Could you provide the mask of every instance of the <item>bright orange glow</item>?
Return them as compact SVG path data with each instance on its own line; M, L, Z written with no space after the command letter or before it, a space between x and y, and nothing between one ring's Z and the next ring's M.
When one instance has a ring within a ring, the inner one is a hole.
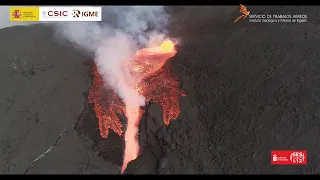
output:
M178 80L172 73L167 66L164 66L167 61L176 54L175 45L172 41L168 40L163 42L161 46L153 48L147 48L139 50L136 54L128 63L124 65L130 72L132 76L137 82L135 89L141 94L146 97L146 101L151 101L160 105L163 111L163 121L167 126L171 120L176 120L180 112L179 99L179 95L185 96L185 93L178 87ZM122 125L117 115L117 114L126 115L128 121L125 136L126 146L124 154L123 166L121 172L125 170L129 162L137 158L140 152L138 140L137 136L138 132L138 126L144 112L141 108L128 105L126 107L124 104L114 91L110 89L102 91L103 85L103 80L101 76L97 71L97 67L93 64L91 67L91 73L93 76L93 84L89 91L89 103L94 103L94 109L99 122L99 127L101 136L106 138L110 128L119 135L122 136Z

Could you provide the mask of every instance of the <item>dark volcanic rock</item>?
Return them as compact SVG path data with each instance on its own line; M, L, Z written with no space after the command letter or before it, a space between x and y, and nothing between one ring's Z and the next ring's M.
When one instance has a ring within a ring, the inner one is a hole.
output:
M318 8L308 7L259 7L251 6L247 7L255 14L308 14L308 23L249 23L247 19L233 25L232 21L239 15L232 16L235 7L183 7L174 15L171 33L173 37L181 37L182 42L178 50L178 54L173 60L175 68L181 80L189 84L183 88L189 96L180 100L189 99L196 114L190 112L193 108L187 107L181 115L179 120L172 123L169 127L173 132L173 142L177 143L176 150L172 150L168 169L163 172L186 173L191 169L196 173L218 173L220 168L224 173L296 173L320 173L318 152L319 146L319 107L319 54L320 50L317 41L319 37L319 17ZM270 166L270 153L271 149L303 149L308 150L308 166Z
M141 155L135 160L129 163L127 169L125 173L130 174L157 174L158 164L157 160L158 161L153 153L147 148L145 149L144 149Z
M68 47L66 42L63 47L53 39L53 33L50 28L39 25L33 25L26 27L15 27L0 29L1 49L0 82L2 83L0 91L0 174L18 174L29 173L54 174L58 173L65 174L98 173L114 173L118 171L117 167L97 156L91 148L91 141L79 138L73 128L79 115L84 110L82 92L86 91L90 86L91 82L87 74L88 68L81 63L88 58Z
M248 6L249 10L255 14L308 14L308 23L249 23L247 18L234 24L232 22L239 14L236 7L179 7L167 7L172 16L169 28L172 37L180 38L181 42L178 46L178 54L170 61L181 82L181 86L188 96L180 98L181 106L181 115L167 127L163 124L159 106L152 104L146 108L147 112L141 121L139 138L143 153L128 166L127 173L194 174L215 174L219 173L236 174L289 174L320 174L319 137L319 124L320 102L319 77L320 71L318 38L320 38L319 7L265 7ZM87 58L69 48L58 45L52 38L51 30L41 25L0 29L1 58L0 77L2 84L0 92L0 173L119 173L124 140L116 136L105 139L100 138L95 117L88 106L83 104L83 92L87 91L91 84L91 78L87 76L87 67L82 64ZM308 151L308 161L306 166L270 166L270 153L271 149L304 149ZM76 127L78 132L73 130L79 115L85 109Z
M77 131L80 136L86 136L90 138L93 142L93 144L92 149L97 152L101 156L108 161L109 161L118 166L122 166L122 161L124 145L124 140L115 133L112 131L110 131L108 138L103 138L100 136L100 132L98 124L98 120L93 109L93 105L92 104L88 104L88 93L84 93L85 101L85 108L84 110L79 117L77 122L75 126L75 130Z

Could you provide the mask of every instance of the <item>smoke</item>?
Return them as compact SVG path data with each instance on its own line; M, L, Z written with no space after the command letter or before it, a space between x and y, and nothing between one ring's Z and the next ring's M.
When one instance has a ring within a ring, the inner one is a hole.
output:
M139 107L145 105L145 98L136 91L135 86L138 82L130 74L128 69L124 68L124 64L133 57L136 51L141 48L158 46L163 42L166 35L165 27L168 22L168 16L162 6L146 6L134 7L136 6L118 7L113 6L111 7L103 7L102 23L90 22L59 23L55 25L58 35L66 38L79 48L90 53L94 53L94 59L99 72L103 77L108 87L112 87L115 91L122 99L126 107L127 125L125 136L126 147L123 162L122 173L126 168L128 163L139 155L139 143L137 137L139 120Z
M69 40L73 45L90 54L95 54L94 58L99 70L107 84L115 90L125 103L136 104L142 106L144 105L144 98L131 88L135 80L129 78L130 76L123 67L123 63L131 58L137 49L156 46L162 42L166 36L165 26L168 24L169 17L162 6L111 6L102 8L102 22L75 22L45 23L53 26L57 32L56 36ZM37 24L34 22L10 22L10 6L0 6L0 29L11 26Z
M100 74L104 77L105 82L114 89L123 100L125 104L129 104L139 106L144 106L145 102L145 98L136 92L136 91L133 87L136 82L132 78L127 70L123 66L124 63L131 58L138 49L146 47L159 46L166 36L165 26L167 25L169 18L163 6L111 6L102 8L103 13L102 18L103 22L72 22L66 23L64 22L55 24L57 35L61 36L69 40L77 47L89 53L95 54L94 58Z
M165 40L167 32L165 30L169 17L163 6L111 6L102 8L102 22L72 22L46 23L54 28L57 37L68 40L76 47L89 54L93 54L95 62L98 68L99 73L102 75L106 85L114 89L117 94L121 97L126 106L126 114L128 121L126 135L125 133L126 148L122 172L126 167L128 162L135 158L139 152L139 144L136 138L138 130L137 126L139 122L138 112L140 107L145 105L145 98L136 91L135 86L138 82L130 74L127 68L124 68L124 64L133 57L136 51L141 48L159 46ZM0 23L0 28L18 25L28 25L32 23L14 23L9 21L9 7L0 7Z

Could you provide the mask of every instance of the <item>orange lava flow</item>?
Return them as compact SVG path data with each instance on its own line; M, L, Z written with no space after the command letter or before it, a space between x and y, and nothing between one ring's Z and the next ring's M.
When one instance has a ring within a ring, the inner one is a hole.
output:
M132 76L137 82L135 89L146 98L147 103L151 101L160 105L163 112L163 120L166 125L170 124L170 120L176 120L180 112L179 99L179 95L186 96L185 92L180 89L178 85L178 79L165 64L168 60L176 54L175 45L172 41L169 40L164 42L161 46L153 48L146 48L138 51L135 56L124 65L124 68L128 68ZM118 115L129 115L123 102L112 89L105 89L103 78L98 72L97 67L93 64L90 69L90 72L93 77L93 84L89 91L88 102L94 104L94 110L99 122L100 135L105 138L108 138L109 129L111 129L120 136L122 136L122 125ZM137 120L134 127L127 127L125 141L126 139L126 146L122 170L122 173L126 168L128 163L136 158L139 154L138 143L136 130L139 124L139 122L144 112L140 107L136 107L130 110L134 115Z

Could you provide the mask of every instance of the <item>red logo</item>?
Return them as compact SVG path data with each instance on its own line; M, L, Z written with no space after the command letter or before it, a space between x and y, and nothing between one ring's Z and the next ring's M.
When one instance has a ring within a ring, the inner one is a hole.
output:
M48 11L47 14L48 16L55 17L67 17L68 15L68 11Z
M287 150L289 151L283 150L274 150L276 151L271 151L271 164L276 165L306 165L307 161L307 151L305 150Z
M21 18L21 14L22 15L20 11L21 10L14 10L12 14L12 16L14 19L18 19Z

